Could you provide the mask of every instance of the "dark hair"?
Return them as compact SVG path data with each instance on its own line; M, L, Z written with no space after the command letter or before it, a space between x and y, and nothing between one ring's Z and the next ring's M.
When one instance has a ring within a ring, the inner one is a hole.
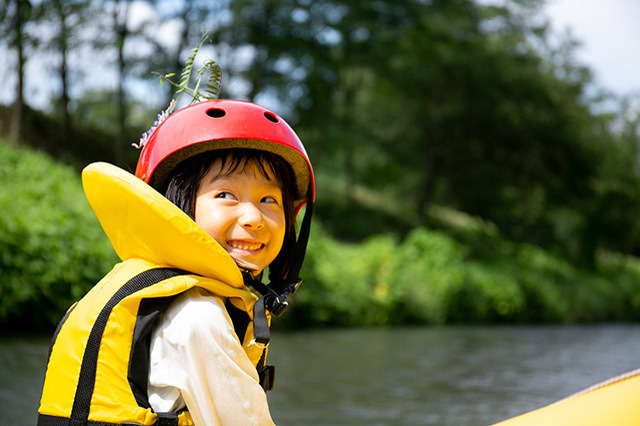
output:
M282 158L269 152L242 148L227 149L210 151L196 155L178 164L171 172L160 191L166 198L195 220L195 204L196 196L201 180L209 171L216 161L221 161L221 168L218 177L227 176L236 172L242 172L251 166L256 166L259 172L267 179L271 179L269 171L275 176L276 181L282 192L285 217L285 234L282 248L278 255L269 266L271 280L285 278L290 268L296 241L294 195L296 191L295 180L291 166Z

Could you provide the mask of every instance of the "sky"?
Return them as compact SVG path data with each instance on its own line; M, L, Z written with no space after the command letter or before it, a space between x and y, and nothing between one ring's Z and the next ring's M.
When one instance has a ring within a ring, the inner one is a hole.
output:
M554 33L561 33L569 29L575 38L584 43L575 54L578 60L593 70L597 85L613 92L618 95L640 94L640 0L547 0L547 6L542 10L549 18Z
M638 45L640 41L640 0L547 0L546 6L541 10L541 14L549 18L553 34L560 34L570 30L573 37L583 43L576 53L576 58L593 71L597 86L620 96L640 93L640 57ZM52 89L46 85L46 78L30 78L27 74L27 100L32 107L45 108ZM6 67L0 74L5 84L0 85L0 103L8 104L13 98L15 82ZM34 76L42 67L31 60L27 72ZM8 54L5 50L0 52L0 56Z

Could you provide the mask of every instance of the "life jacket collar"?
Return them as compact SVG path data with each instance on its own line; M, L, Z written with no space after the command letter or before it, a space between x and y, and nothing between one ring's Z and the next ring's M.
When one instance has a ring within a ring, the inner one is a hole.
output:
M83 187L88 200L118 256L124 261L133 258L145 259L159 265L170 266L224 282L235 288L245 288L241 271L228 253L192 219L154 189L128 172L113 165L101 162L91 164L84 169L82 175Z

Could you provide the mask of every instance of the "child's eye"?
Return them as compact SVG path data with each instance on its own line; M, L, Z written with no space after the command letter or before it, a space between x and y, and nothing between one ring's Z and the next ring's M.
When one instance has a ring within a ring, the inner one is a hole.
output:
M261 202L268 203L272 203L277 204L278 202L275 197L269 196L262 198Z
M221 192L215 195L216 200L217 199L224 199L233 200L236 198L229 192Z

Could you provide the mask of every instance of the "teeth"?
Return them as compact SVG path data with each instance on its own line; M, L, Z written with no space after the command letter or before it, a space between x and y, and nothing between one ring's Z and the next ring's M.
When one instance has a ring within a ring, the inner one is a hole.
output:
M235 248L242 250L249 250L254 251L259 249L262 247L262 243L252 243L242 242L232 241L234 242L229 242L229 245Z

